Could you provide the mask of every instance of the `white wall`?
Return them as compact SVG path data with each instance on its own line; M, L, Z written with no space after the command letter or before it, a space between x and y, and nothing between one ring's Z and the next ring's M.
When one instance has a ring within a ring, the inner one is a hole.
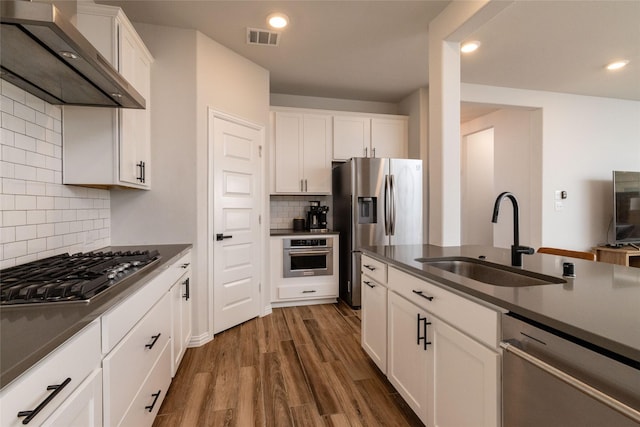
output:
M272 93L270 96L270 105L275 106L299 108L319 109L339 111L385 114L399 114L397 104L391 103L342 99L293 95Z
M485 220L481 225L491 232L494 246L509 248L513 243L513 213L511 204L507 199L501 204L498 223L494 225L490 221L493 204L498 194L504 191L511 191L516 197L519 205L520 241L522 245L539 247L542 239L542 231L539 226L541 219L541 200L533 195L540 194L542 162L540 151L541 141L537 139L538 129L541 125L537 119L540 114L539 110L523 109L503 109L483 116L461 125L462 136L485 129L492 128L494 143L492 164L493 170L493 193L489 195L485 194L486 203L483 207L484 212L463 212L463 217L467 215L482 215Z
M207 220L207 106L266 126L268 121L268 72L195 31L145 24L135 24L136 29L153 55L151 99L152 107L151 125L152 129L152 190L147 192L129 191L112 191L112 239L114 244L137 243L193 243L194 293L194 340L207 340L211 331L210 308L212 304L211 284L207 278L207 265L210 260L207 250L208 239Z
M490 221L490 214L496 194L494 183L494 128L489 128L466 135L463 130L461 175L462 173L461 200L462 217L461 222L461 244L466 245L472 244L494 246L493 232L494 228ZM504 211L501 217L505 217Z
M0 157L2 189L0 199L0 269L67 252L72 253L89 251L110 245L110 193L104 190L62 185L62 109L58 106L51 105L2 79Z
M533 116L532 139L542 141L533 147L532 155L541 157L542 168L530 172L540 174L538 190L535 184L531 187L531 200L540 202L540 213L541 245L583 250L606 241L612 213L612 189L611 170L640 170L640 102L633 101L467 84L462 84L461 101L540 108ZM565 190L568 194L562 210L555 210L555 190Z
M429 213L428 209L429 193L428 153L428 130L429 108L429 93L427 88L420 88L401 101L398 105L398 113L409 116L409 123L408 136L409 140L408 153L409 158L419 159L423 160L423 216L424 220L423 229L423 241L428 243L428 236L429 228L428 223Z

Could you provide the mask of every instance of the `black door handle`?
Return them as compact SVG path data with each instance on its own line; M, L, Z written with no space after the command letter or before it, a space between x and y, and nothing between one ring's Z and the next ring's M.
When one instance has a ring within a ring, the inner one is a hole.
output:
M216 240L218 241L222 241L223 239L227 239L232 238L232 235L224 235L221 233L217 234L216 235Z

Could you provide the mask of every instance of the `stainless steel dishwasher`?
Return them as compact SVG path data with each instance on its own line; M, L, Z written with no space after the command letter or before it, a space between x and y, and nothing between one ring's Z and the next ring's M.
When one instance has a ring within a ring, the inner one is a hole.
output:
M613 427L640 426L640 362L610 354L581 341L523 318L510 314L502 316L503 339L501 345L503 352L502 381L503 427L572 427Z

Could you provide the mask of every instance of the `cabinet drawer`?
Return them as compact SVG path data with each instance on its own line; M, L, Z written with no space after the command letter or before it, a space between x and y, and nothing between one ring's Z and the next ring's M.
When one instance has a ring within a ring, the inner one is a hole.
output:
M426 281L415 277L389 266L389 285L390 289L455 327L463 331L468 335L484 343L492 348L497 348L499 337L499 313Z
M171 333L170 300L170 295L166 294L114 349L103 361L104 383L105 425L117 425L123 416L142 383L168 342ZM166 374L171 374L169 366Z
M94 321L75 335L53 352L0 391L0 425L4 427L21 425L25 417L17 417L18 412L33 410L55 391L47 390L48 386L63 384L66 379L71 379L55 396L32 420L31 425L40 425L70 396L100 363L101 356L100 349L100 330L98 321Z
M309 299L333 297L337 297L338 291L337 283L327 283L325 284L305 284L281 286L278 287L278 299Z
M175 262L166 267L164 271L133 295L125 300L102 316L102 350L103 354L107 354L131 329L141 318L162 296L168 292L170 288L186 271L190 269L191 255L190 251Z
M377 281L378 283L385 284L387 283L387 264L364 255L361 258L361 268L362 274L366 275Z
M171 363L171 351L170 346L167 342L159 358L135 396L130 405L121 423L116 425L125 426L131 426L140 427L151 426L165 397L171 381L170 371Z

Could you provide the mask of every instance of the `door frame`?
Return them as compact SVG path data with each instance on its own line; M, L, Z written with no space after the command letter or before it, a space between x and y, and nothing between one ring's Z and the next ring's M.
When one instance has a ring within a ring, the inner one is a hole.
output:
M213 259L215 255L214 235L215 237L214 220L215 199L213 195L214 189L214 133L213 122L216 117L233 123L251 128L259 132L260 161L261 173L260 178L262 182L259 186L259 199L257 204L262 221L260 227L264 227L265 219L263 198L266 190L264 177L265 169L265 127L238 116L233 115L216 110L211 107L207 107L207 259L206 263L207 275L207 300L208 314L207 325L210 332L210 338L214 339L214 276ZM259 299L260 303L260 316L264 315L264 309L263 298L265 286L265 272L264 233L262 228L257 244L261 251L260 260L260 270L259 274L260 280Z

